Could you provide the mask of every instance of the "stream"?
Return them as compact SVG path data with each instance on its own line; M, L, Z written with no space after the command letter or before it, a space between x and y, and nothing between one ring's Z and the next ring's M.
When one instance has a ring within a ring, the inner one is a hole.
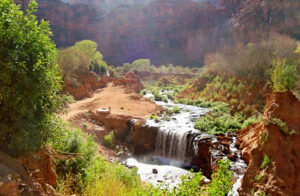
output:
M216 136L212 136L202 132L194 128L194 124L195 120L205 115L209 110L209 109L196 106L175 103L168 99L168 103L161 101L155 101L153 95L149 93L144 96L152 100L157 104L166 109L171 109L175 106L180 109L180 113L176 113L167 116L167 121L164 115L160 116L158 121L152 120L151 119L147 120L147 125L159 128L157 133L155 151L150 155L142 157L135 157L129 158L123 163L128 167L136 167L142 180L150 183L155 186L159 185L171 189L179 184L183 175L189 175L188 169L193 169L197 172L199 168L192 167L192 161L193 157L197 156L200 149L198 149L198 141L204 138L210 138L213 144L217 142ZM236 181L229 195L234 196L238 195L237 189L240 187L243 175L247 166L235 146L236 137L234 135L230 146L230 151L236 153L237 157L235 161L231 161L230 169L233 171L233 176ZM212 155L214 159L225 159L227 155L221 154L218 150L212 149ZM161 94L165 96L171 91L164 91ZM205 181L209 181L206 177Z

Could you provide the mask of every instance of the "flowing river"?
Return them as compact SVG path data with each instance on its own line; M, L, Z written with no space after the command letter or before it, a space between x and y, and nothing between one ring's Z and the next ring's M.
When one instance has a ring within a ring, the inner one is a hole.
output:
M188 169L194 168L191 164L193 157L197 156L199 151L197 143L200 140L204 138L210 138L213 144L217 142L216 137L207 134L195 129L194 126L194 121L209 112L209 109L200 107L182 104L177 104L168 99L168 102L159 101L155 101L155 103L166 109L173 109L173 107L177 107L180 109L180 113L175 113L170 116L160 116L158 121L148 119L146 123L150 126L159 128L156 139L156 150L150 156L130 158L125 161L124 164L129 167L137 167L140 176L142 180L150 183L156 186L160 184L170 189L176 186L180 183L181 176L185 175L189 175ZM240 186L241 180L247 166L241 158L241 155L235 147L236 136L235 136L230 144L230 151L236 153L237 157L235 161L231 161L230 169L233 171L233 176L236 181L229 195L233 196L238 195L237 190ZM212 150L212 157L223 159L227 157L223 155L216 150ZM153 100L153 94L147 94L144 96ZM168 91L160 92L162 95L166 95Z

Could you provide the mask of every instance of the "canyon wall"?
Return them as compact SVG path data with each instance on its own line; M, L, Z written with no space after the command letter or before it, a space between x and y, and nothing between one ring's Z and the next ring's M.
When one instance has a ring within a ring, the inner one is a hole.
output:
M300 7L300 2L292 0L189 0L145 0L141 1L131 0L122 1L118 0L111 1L105 0L85 0L81 1L75 0L38 0L39 6L37 16L50 21L50 25L54 35L54 39L58 47L65 47L73 45L77 41L88 39L97 41L100 49L109 64L118 65L141 58L149 58L153 64L159 65L163 64L202 65L205 54L236 43L244 44L266 38L272 32L287 34L295 38L300 38L300 15L298 11ZM28 0L14 0L25 5Z

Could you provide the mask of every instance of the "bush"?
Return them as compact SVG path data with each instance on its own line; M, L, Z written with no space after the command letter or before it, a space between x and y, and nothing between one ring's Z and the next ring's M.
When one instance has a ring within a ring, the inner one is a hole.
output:
M173 113L180 113L180 109L176 106L174 106L172 110L173 110Z
M163 100L163 96L157 92L154 92L153 94L154 96L154 100L157 101L162 101Z
M104 142L105 146L109 147L111 147L109 148L114 147L115 141L115 135L114 131L111 131L110 133L104 136Z
M298 78L297 71L297 67L296 65L292 65L287 63L286 59L282 59L284 60L277 60L273 62L274 69L273 70L271 74L271 79L273 84L273 88L275 92L283 92L289 90L291 91L294 90L297 85Z
M233 184L232 179L232 171L229 170L230 163L228 159L224 160L220 160L218 163L218 167L217 172L212 175L212 181L209 186L208 193L209 196L221 196L228 195L228 194L231 189Z
M122 165L105 161L105 159L98 154L98 149L97 145L94 141L94 137L84 133L79 129L70 128L64 123L60 121L57 121L55 132L56 137L49 141L48 144L59 153L67 154L71 154L72 158L62 159L58 159L55 163L57 173L59 178L58 181L59 183L57 187L59 192L68 195L76 194L89 195L104 195L104 193L117 193L115 195L134 195L140 192L144 193L148 192L148 187L143 185L138 175L136 169L133 170L126 168Z
M27 152L38 150L45 142L51 134L53 114L61 108L62 104L62 100L59 92L61 88L61 78L55 61L56 49L55 44L50 40L51 32L48 23L42 20L38 22L34 14L37 9L37 5L35 1L30 2L25 14L20 9L20 7L15 4L13 0L0 0L0 11L1 15L0 20L0 60L0 142L5 151L15 156L22 155Z

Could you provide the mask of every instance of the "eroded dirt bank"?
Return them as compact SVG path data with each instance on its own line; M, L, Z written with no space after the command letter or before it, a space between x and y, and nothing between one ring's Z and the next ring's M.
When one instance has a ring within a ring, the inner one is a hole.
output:
M243 157L248 164L248 168L242 182L242 186L240 190L240 195L247 195L251 194L258 195L264 194L273 196L280 195L299 195L300 191L300 177L299 173L300 169L300 102L292 93L287 92L285 93L279 93L271 95L267 98L267 104L265 109L263 122L249 127L239 133ZM286 122L286 126L283 126L281 122Z

